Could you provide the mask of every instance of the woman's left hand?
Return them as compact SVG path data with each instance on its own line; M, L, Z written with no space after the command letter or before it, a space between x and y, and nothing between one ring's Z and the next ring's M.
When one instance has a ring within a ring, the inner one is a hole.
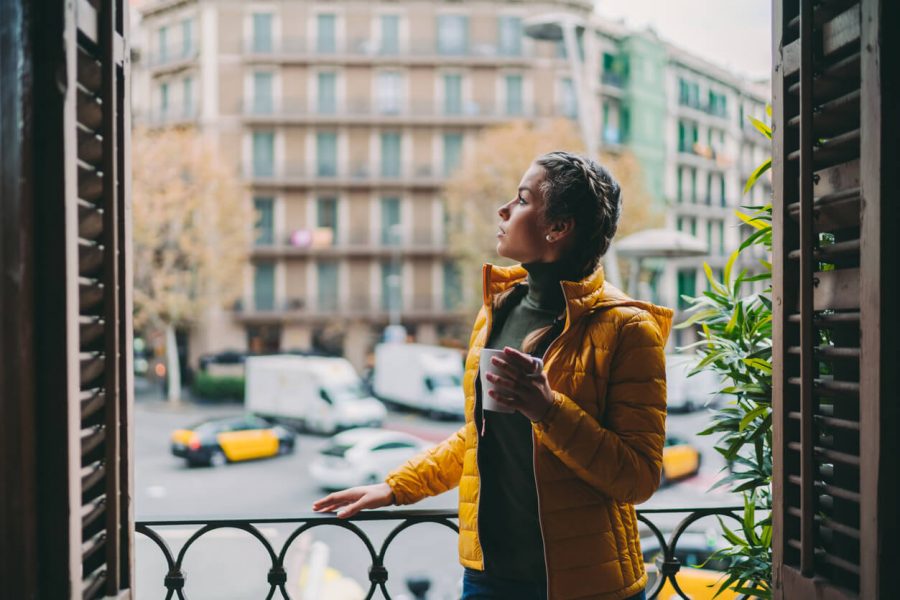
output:
M511 347L506 346L502 357L496 356L490 360L502 375L487 373L486 378L495 385L495 389L489 392L490 396L502 405L519 412L534 422L542 420L549 410L553 400L553 394L546 376L543 372L535 373L536 362L533 357Z

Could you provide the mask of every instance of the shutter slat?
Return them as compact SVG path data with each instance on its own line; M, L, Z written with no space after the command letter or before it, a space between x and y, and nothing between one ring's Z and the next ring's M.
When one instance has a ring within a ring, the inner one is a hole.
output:
M813 349L817 357L831 359L859 359L860 355L860 349L847 347L823 346L820 345ZM792 346L787 350L792 354L799 355L801 351L800 346Z
M833 244L821 246L813 250L812 254L814 259L825 262L826 261L859 254L860 246L860 239L856 239L843 242L837 242ZM790 252L788 256L792 260L800 260L800 250L795 250Z
M105 495L101 495L82 506L81 514L82 520L82 529L88 529L98 518L104 514L105 510Z
M859 12L858 7L854 7L832 19L822 26L821 47L824 55L822 61L827 62L829 57L833 58L845 51L851 53L855 48L858 52L858 42L860 33ZM798 39L783 47L783 77L788 78L797 74L800 69L800 40Z
M89 312L99 304L103 299L104 286L98 280L89 278L79 277L80 312L84 313Z
M105 474L105 466L103 462L98 460L81 469L81 485L83 492L87 492L95 485L102 480Z
M92 346L94 342L102 337L104 332L104 320L98 316L87 316L83 315L79 317L79 326L81 345L83 349Z
M99 99L83 87L79 86L77 92L77 104L76 109L78 122L85 127L92 130L99 130L102 125L102 105Z
M78 133L78 158L94 166L99 165L103 157L103 151L102 138L94 132L83 128L79 128Z
M814 415L813 419L817 423L830 427L852 431L859 431L859 425L858 421L853 421L846 419L835 418L821 415ZM800 420L800 413L796 411L788 411L788 418L795 420Z
M103 211L94 204L85 200L79 199L78 202L79 227L79 237L86 239L93 240L100 236L103 231Z
M813 148L813 169L818 170L835 166L859 156L860 129L856 128L820 142ZM799 161L801 150L797 149L788 155L789 161Z
M81 449L82 457L84 457L99 446L104 441L105 435L105 425L95 425L95 426L81 430Z
M97 351L92 352L82 352L80 355L80 371L82 387L86 387L96 379L103 373L105 358L104 353Z
M817 232L830 231L838 229L858 226L860 217L860 187L856 187L818 197L814 202L814 225ZM799 217L799 203L793 203L788 206L789 215L796 221Z
M79 275L86 276L90 276L94 275L102 268L104 257L103 246L95 242L83 239L79 239Z
M95 413L103 408L105 400L105 395L102 388L96 388L90 390L82 391L81 398L81 420L85 421L94 415Z
M82 583L83 592L82 596L83 600L94 600L97 598L102 598L102 589L106 581L106 575L107 573L105 565L101 565L84 579Z

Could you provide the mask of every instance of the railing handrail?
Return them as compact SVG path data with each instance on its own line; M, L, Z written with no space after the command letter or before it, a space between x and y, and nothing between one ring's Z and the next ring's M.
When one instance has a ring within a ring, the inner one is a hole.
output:
M385 599L391 599L386 587L388 572L383 562L389 546L402 530L420 523L437 523L458 532L458 511L448 509L391 509L363 511L348 519L338 518L335 514L309 513L295 516L251 517L218 516L210 517L155 517L137 519L135 530L153 541L162 551L168 567L164 582L167 591L166 598L178 598L184 600L185 575L182 569L184 558L193 543L208 532L224 528L235 528L245 531L257 539L264 547L271 561L268 577L269 589L266 599L274 598L277 590L285 600L290 598L285 586L287 581L284 560L292 544L302 533L319 526L337 526L348 530L360 538L371 558L369 570L370 587L365 599L370 600L379 587ZM680 538L694 522L709 516L729 517L739 522L744 506L715 506L716 507L649 508L637 510L637 517L658 540L662 557L657 560L659 575L647 591L648 598L655 598L668 580L681 598L690 599L681 589L675 577L682 565L674 553ZM154 527L180 526L195 525L199 527L179 549L176 555ZM300 524L288 537L278 553L255 525L293 523ZM387 536L378 551L357 522L401 521ZM647 516L659 514L687 514L669 534L668 539Z

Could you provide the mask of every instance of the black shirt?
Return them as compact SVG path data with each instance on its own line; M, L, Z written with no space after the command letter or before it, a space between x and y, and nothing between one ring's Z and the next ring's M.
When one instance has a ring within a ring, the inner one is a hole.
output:
M542 536L538 516L538 499L534 476L532 425L529 419L518 412L511 414L486 411L484 433L479 442L480 499L478 523L487 574L497 577L530 582L541 582L547 580ZM555 325L553 330L531 354L535 356L542 356L550 342L561 330L559 318L565 312L565 299L559 282L561 270L556 263L524 265L529 272L527 287L515 291L503 309L496 315L486 348L501 349L506 346L520 348L527 334L544 326Z

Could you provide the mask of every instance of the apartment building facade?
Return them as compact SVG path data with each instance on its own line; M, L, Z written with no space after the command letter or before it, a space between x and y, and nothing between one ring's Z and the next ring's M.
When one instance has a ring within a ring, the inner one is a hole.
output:
M602 147L615 151L628 148L641 160L650 191L667 213L667 224L710 240L711 258L717 261L738 242L733 207L738 203L745 143L756 148L738 121L740 109L759 115L765 98L749 94L739 80L658 40L652 33L627 31L592 17L590 1L492 2L357 2L172 0L146 3L136 30L135 115L153 126L193 124L215 139L223 159L240 171L257 214L255 240L245 278L245 296L234 306L216 309L190 333L191 362L202 354L231 348L256 352L319 349L343 353L360 367L388 324L402 324L418 342L464 339L472 316L461 309L461 280L446 245L446 216L440 190L482 128L518 119L577 118L578 106L569 61L559 43L529 39L523 24L534 14L563 14L583 21L582 51L591 71L591 104ZM674 302L678 292L690 293L686 273L693 269L695 288L701 285L702 259L655 265L649 292L660 302ZM679 95L681 82L704 89L704 102L697 102ZM714 142L720 154L706 156Z

